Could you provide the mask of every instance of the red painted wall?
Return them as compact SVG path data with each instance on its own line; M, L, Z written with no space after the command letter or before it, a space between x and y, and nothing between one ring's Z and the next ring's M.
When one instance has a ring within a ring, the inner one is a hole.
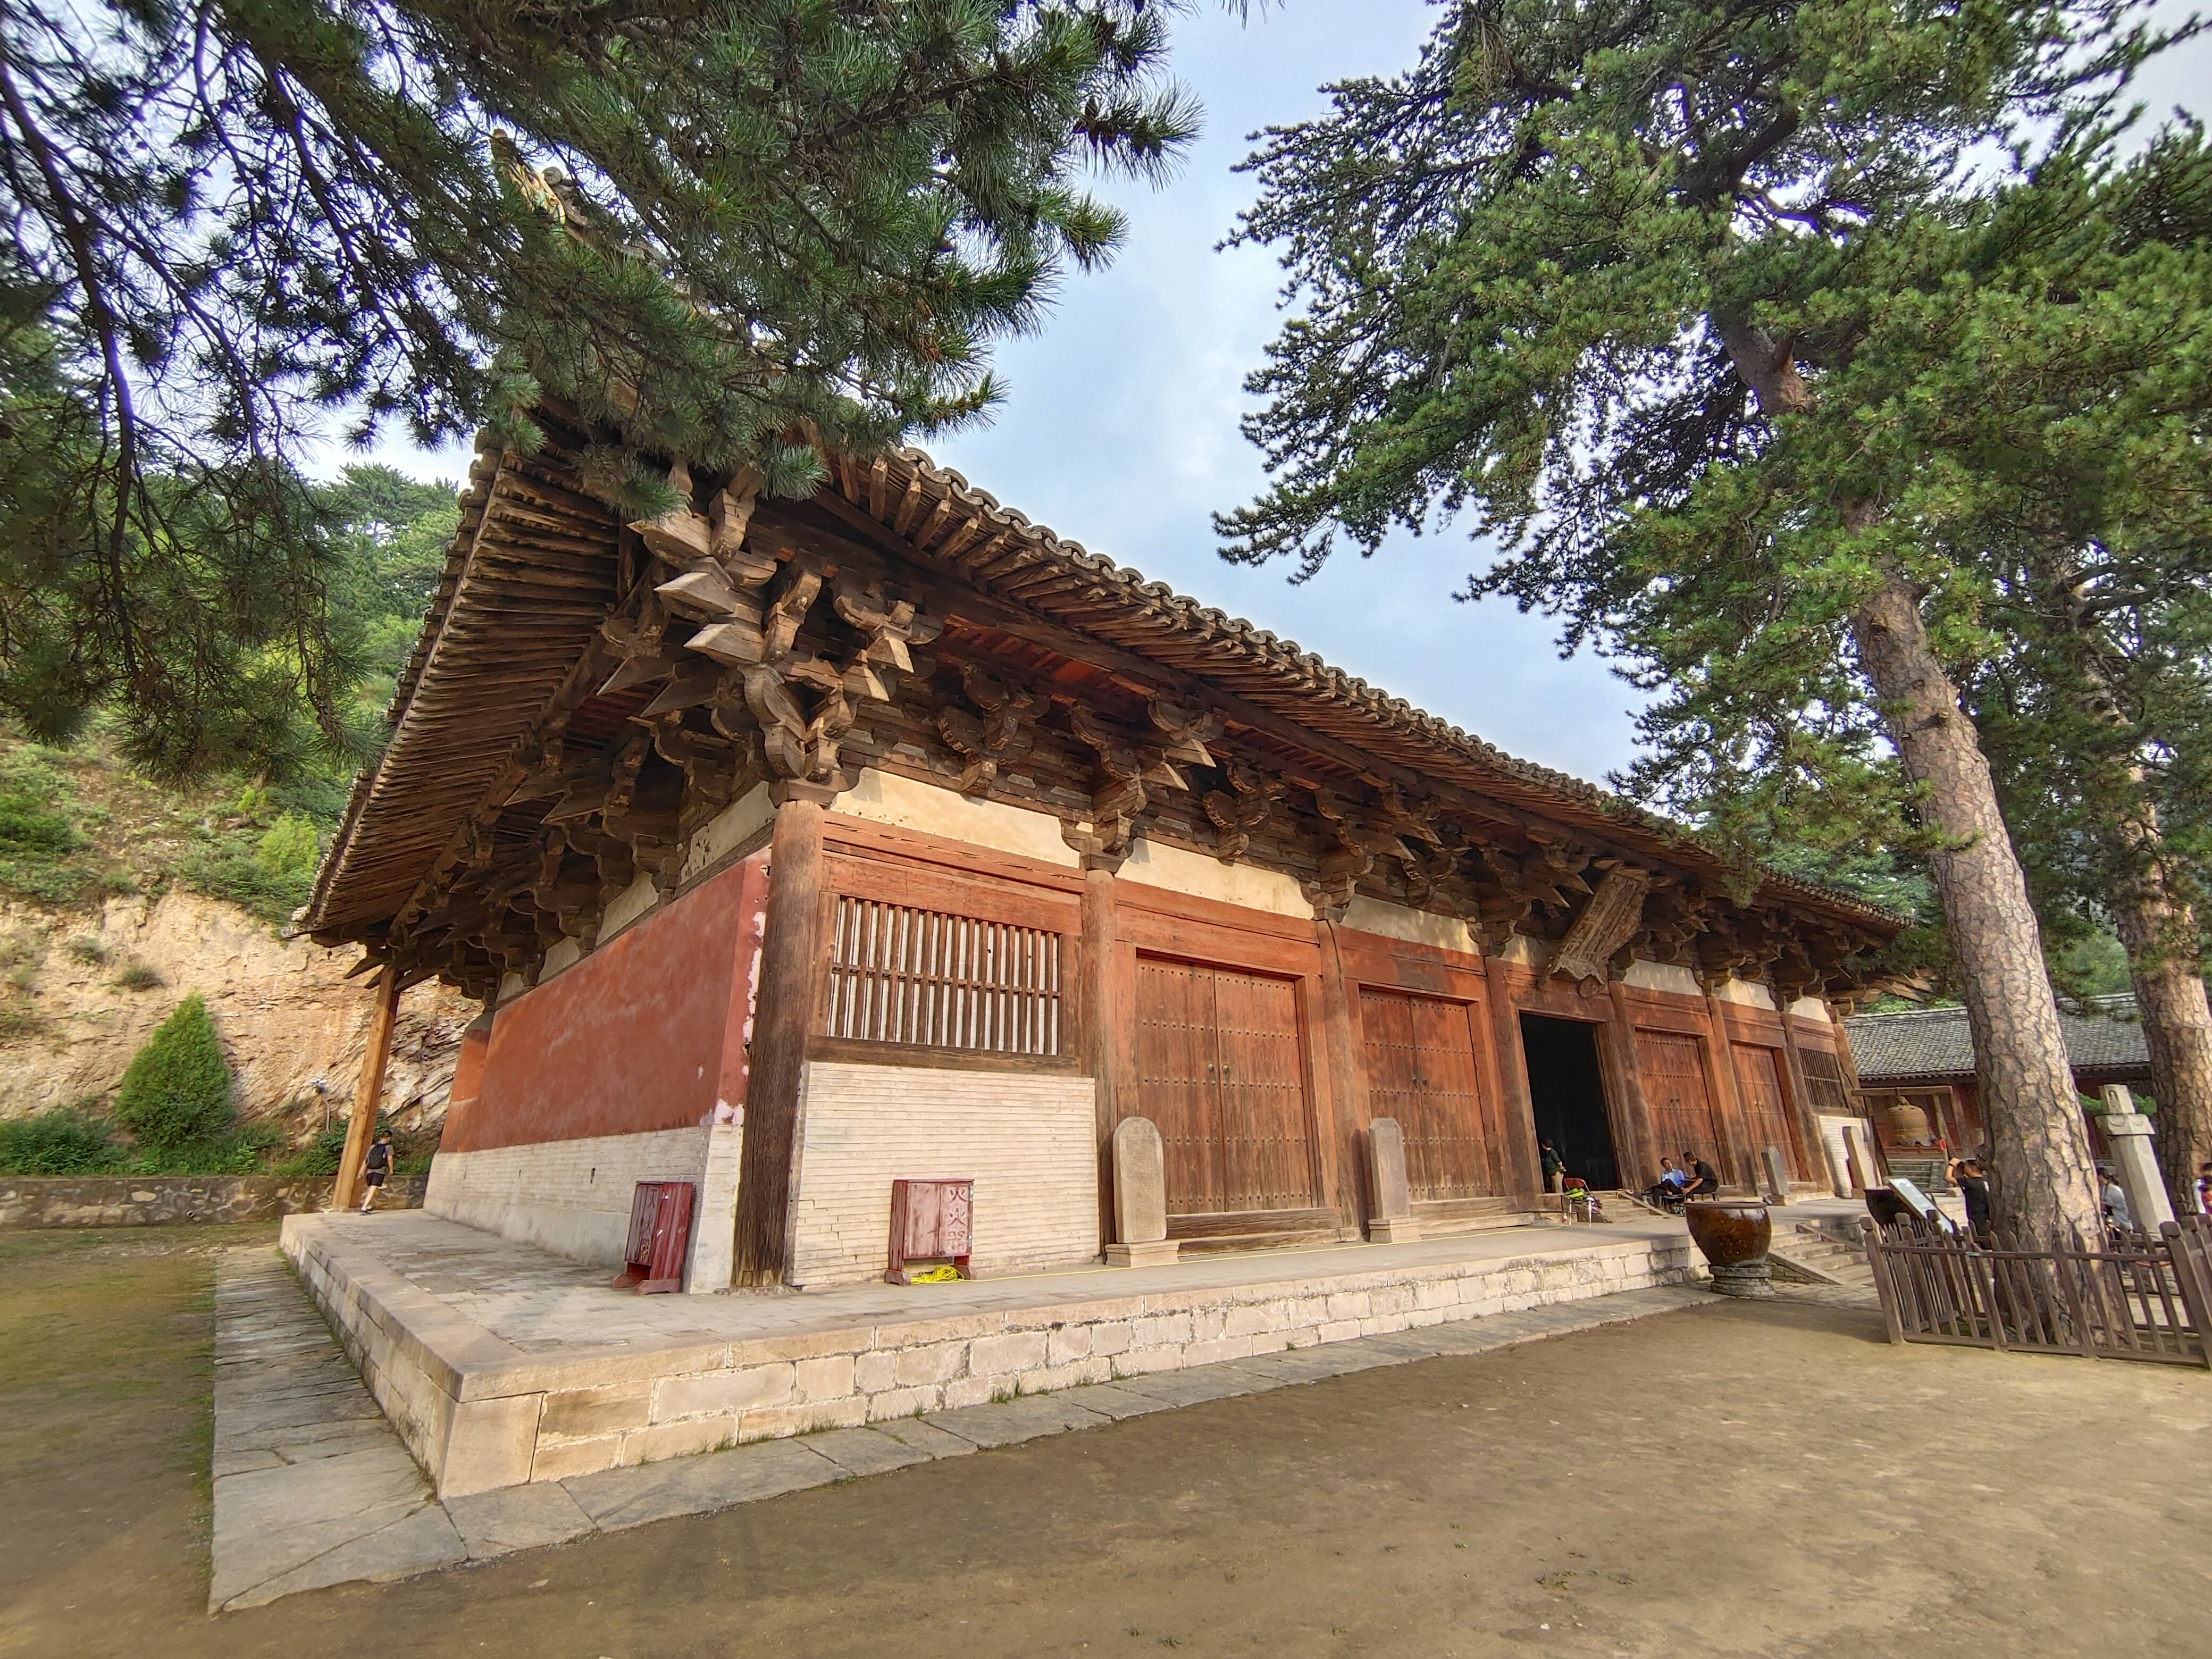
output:
M441 1149L456 1152L689 1127L714 1114L718 1101L742 1103L752 981L767 890L765 854L745 860L611 939L566 970L495 1011L475 1102L446 1128Z
M466 1135L466 1126L480 1093L493 1018L489 1010L465 1028L461 1039L442 1133L447 1139Z

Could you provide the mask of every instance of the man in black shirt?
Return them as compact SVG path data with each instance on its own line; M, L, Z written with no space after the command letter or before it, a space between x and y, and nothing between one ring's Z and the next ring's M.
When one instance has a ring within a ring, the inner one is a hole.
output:
M1684 1167L1692 1178L1680 1194L1681 1198L1710 1200L1719 1196L1720 1181L1712 1165L1686 1149L1682 1155Z
M1948 1169L1948 1176L1961 1194L1966 1212L1969 1232L1978 1238L1988 1236L1991 1226L1991 1200L1989 1182L1976 1158L1953 1159Z
M392 1164L392 1138L390 1130L380 1130L367 1155L364 1166L364 1193L360 1213L368 1214L378 1193L390 1174Z

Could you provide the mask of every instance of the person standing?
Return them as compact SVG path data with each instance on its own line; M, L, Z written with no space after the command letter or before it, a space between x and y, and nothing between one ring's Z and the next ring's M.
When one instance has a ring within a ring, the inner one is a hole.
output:
M378 1193L390 1174L392 1165L392 1134L388 1129L380 1129L367 1155L364 1166L364 1192L360 1213L369 1214Z
M2112 1226L2128 1232L2135 1232L2136 1226L2125 1193L2110 1168L2100 1170L2101 1182L2100 1197L2107 1222Z
M1561 1191L1560 1178L1564 1170L1564 1161L1552 1142L1544 1140L1540 1142L1540 1157L1546 1193L1556 1194Z
M1989 1182L1976 1158L1953 1159L1947 1170L1948 1177L1960 1194L1966 1210L1969 1233L1977 1239L1986 1238L1990 1234L1991 1198Z

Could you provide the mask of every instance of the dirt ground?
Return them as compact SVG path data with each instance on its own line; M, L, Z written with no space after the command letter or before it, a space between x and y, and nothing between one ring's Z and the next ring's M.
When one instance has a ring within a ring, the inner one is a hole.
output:
M1324 1655L2193 1655L2212 1651L2212 1372L1886 1345L1871 1310L1805 1302L1714 1306L1470 1358L1442 1358L1178 1410L388 1586L344 1586L213 1620L204 1612L211 1247L269 1230L0 1237L0 1652L62 1656L531 1655L533 1659L674 1659L674 1656Z

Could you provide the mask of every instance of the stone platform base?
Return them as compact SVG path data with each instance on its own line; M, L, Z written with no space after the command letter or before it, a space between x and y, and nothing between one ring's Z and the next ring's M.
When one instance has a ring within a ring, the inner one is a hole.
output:
M420 1212L382 1216L295 1216L284 1223L282 1245L386 1413L444 1498L572 1476L745 1443L840 1428L1688 1280L1692 1250L1679 1222L1595 1230L1534 1229L1389 1246L1353 1244L1203 1258L1158 1267L1081 1271L923 1286L860 1285L801 1294L636 1298L610 1291L599 1273Z
M1152 1242L1109 1244L1103 1251L1107 1267L1121 1268L1160 1267L1175 1263L1179 1258L1180 1241L1164 1239Z

